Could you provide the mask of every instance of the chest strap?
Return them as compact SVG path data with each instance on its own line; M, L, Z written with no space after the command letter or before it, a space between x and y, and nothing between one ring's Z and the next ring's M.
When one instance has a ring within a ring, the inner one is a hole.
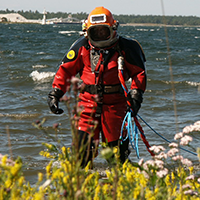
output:
M85 91L91 94L98 94L100 93L103 94L101 93L106 94L113 94L118 93L123 94L123 90L121 86L121 84L116 84L118 85L85 85L85 88L84 86L83 92Z

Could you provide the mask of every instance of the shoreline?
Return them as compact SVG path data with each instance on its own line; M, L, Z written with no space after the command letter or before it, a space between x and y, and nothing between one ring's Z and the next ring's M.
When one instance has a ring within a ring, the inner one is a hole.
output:
M119 24L119 26L137 26L135 27L139 26L152 27L154 26L155 27L200 27L200 25L171 25L163 24L147 23L128 23L124 24ZM35 21L27 21L25 22L0 22L0 24L42 24ZM75 24L73 23L66 23L69 24ZM76 24L80 24L82 23L78 23ZM51 24L47 24L45 25L49 25Z
M125 24L120 24L120 26L159 26L164 27L162 26L171 27L200 27L200 25L172 25L162 24L148 23L129 23Z

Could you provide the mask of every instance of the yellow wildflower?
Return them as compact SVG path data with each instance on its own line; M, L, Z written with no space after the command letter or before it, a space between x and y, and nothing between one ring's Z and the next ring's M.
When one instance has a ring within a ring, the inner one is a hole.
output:
M67 150L68 153L72 152L71 151L70 147L68 147Z
M87 173L89 171L90 167L90 161L85 168L85 172Z
M70 172L72 171L72 166L70 162L66 160L65 162L61 163L62 168L63 166L64 171L69 173Z
M128 182L131 182L132 180L130 167L129 169L128 167L125 175L127 178Z
M108 170L106 170L106 174L108 179L111 181L113 180L113 178L111 172Z
M6 165L7 159L7 155L6 155L2 157L1 163L4 167Z
M51 171L52 163L51 161L46 167L46 171L48 177L49 176L51 175Z
M69 182L69 175L63 177L63 182L66 184L70 183Z
M51 154L48 152L46 152L45 155L46 158L51 158Z
M23 186L25 179L22 175L18 180L19 185L20 187Z
M39 155L44 156L45 151L44 153L44 151L40 151Z
M159 190L159 188L157 186L154 191L155 195L158 194Z
M140 183L142 187L146 187L147 183L147 181L143 174L140 174L139 177Z
M146 188L145 193L145 199L151 200L155 200L157 199L153 196L153 192L148 188Z
M119 179L117 190L117 199L124 199L122 196L122 192L124 189L122 184L122 180L121 182L122 178L120 181Z
M173 172L171 173L171 177L172 183L173 183L175 179L175 176Z
M193 174L194 167L192 165L190 168L189 166L190 174Z
M65 146L64 145L61 149L63 154L66 155L66 151L67 151Z
M100 185L97 185L96 189L95 190L94 200L99 200L100 198L99 197L100 189L101 189Z
M6 188L10 188L12 184L12 183L11 179L7 179L5 182L5 186Z
M14 188L12 191L10 199L15 200L20 200L21 199L20 196L20 189Z
M139 185L137 183L137 185L134 190L134 199L137 199L140 193L140 189L141 189ZM147 197L146 199L148 199Z
M95 184L94 182L95 186L98 185L99 181L99 173L98 172L94 175L96 175L95 178Z
M35 194L33 199L35 200L39 200L44 199L44 197L43 193L38 192L38 193Z
M53 145L51 144L45 143L45 145L48 149L52 149Z
M125 174L127 167L128 169L127 162L128 160L123 164L122 169L122 173Z
M62 177L64 177L64 172L60 172L60 177L64 178Z
M106 195L109 191L109 184L104 184L102 188L103 194L104 195Z
M38 175L38 180L40 183L43 179L43 173L39 172Z
M21 168L21 164L15 163L15 164L11 169L11 174L14 176L18 173Z
M113 153L116 154L118 153L118 147L114 147L113 149Z
M75 177L72 177L72 183L75 183L76 181Z
M170 179L170 175L168 174L165 178L165 182L167 186L171 185Z

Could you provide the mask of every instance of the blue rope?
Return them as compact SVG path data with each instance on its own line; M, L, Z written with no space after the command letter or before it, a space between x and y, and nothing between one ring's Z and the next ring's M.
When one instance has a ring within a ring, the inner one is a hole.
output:
M128 111L126 114L122 124L121 131L120 140L123 141L127 140L129 137L129 140L131 144L132 147L136 152L137 157L139 158L139 154L138 141L138 129L135 123L134 124L134 130L133 127L132 122L131 111ZM123 133L124 127L126 127L127 133L126 137L124 139L123 137Z
M124 141L129 137L130 143L131 141L131 145L136 151L137 157L139 158L138 141L138 129L135 123L134 124L134 132L133 130L131 116L131 112L133 112L132 110L130 111L128 111L123 121L123 123L121 129L121 134L120 138L123 142ZM167 139L157 132L144 120L143 120L141 116L137 114L137 115L150 129L160 137L166 141L166 142L171 143L172 143L171 141ZM128 133L124 140L123 137L123 131L126 121L127 123L126 128ZM179 146L179 148L183 150L196 156L198 154L191 151ZM123 89L126 93L128 92L125 87L124 87L122 83L121 85ZM122 75L123 74L123 70L121 70ZM145 134L140 131L142 135L143 134L144 135ZM131 136L132 134L132 138L131 140Z
M150 129L160 137L169 143L173 143L172 142L164 137L156 131L143 119L142 118L141 116L137 114L137 115ZM195 153L182 147L178 147L181 149L196 156L197 156L197 153Z

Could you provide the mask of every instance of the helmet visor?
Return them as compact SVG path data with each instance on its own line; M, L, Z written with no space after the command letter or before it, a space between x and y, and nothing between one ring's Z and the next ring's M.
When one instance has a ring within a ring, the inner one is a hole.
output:
M105 25L98 25L94 26L91 26L88 31L88 34L93 41L104 41L109 39L111 35L110 27Z

